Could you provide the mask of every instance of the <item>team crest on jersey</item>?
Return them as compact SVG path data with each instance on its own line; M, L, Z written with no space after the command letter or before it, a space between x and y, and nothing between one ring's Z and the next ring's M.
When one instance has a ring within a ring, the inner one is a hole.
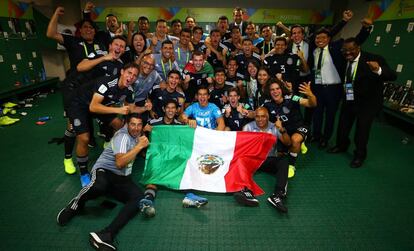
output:
M224 160L220 157L216 155L209 154L205 154L197 158L196 160L198 164L199 169L205 174L211 174L213 173L224 164Z
M287 63L288 65L292 65L293 64L293 60L290 56L287 60Z
M285 114L289 114L290 113L290 109L284 106L283 108L282 106L282 109L284 113Z

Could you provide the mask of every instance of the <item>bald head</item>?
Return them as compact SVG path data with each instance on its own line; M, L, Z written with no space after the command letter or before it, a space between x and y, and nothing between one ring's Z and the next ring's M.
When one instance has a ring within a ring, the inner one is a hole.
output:
M266 129L268 127L269 119L269 115L268 110L264 107L260 107L256 109L255 116L255 121L258 127L262 130Z

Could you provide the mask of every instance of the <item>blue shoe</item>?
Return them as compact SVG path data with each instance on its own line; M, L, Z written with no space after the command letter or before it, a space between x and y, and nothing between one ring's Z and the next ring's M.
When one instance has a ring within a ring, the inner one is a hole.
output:
M82 188L88 185L89 185L89 184L91 181L90 174L88 173L80 176L81 184Z
M150 218L155 216L155 210L153 201L152 201L148 199L144 198L139 201L139 205L140 211L144 213L145 216Z
M196 195L192 193L187 193L183 200L183 207L196 207L198 208L207 204L208 202L208 200L207 199Z

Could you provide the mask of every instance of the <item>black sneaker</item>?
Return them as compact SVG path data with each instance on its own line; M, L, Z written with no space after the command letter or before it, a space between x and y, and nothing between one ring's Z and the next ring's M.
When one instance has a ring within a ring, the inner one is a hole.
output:
M113 241L111 236L110 233L106 232L90 232L89 235L90 244L97 250L113 251L117 249L116 248L113 244Z
M287 207L285 206L284 205L282 200L283 196L280 194L272 194L268 199L267 198L268 202L272 204L279 212L283 213L287 213L288 211Z
M242 190L233 194L235 198L238 203L243 205L255 207L259 205L259 201L254 197L253 192L246 188Z
M78 207L79 206L75 204L75 199L73 199L69 204L58 213L57 218L57 223L62 226L66 225L75 215L77 215L79 211Z

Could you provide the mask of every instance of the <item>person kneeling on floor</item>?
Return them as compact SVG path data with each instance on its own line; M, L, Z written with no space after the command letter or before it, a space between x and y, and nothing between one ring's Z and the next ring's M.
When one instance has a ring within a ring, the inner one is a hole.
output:
M116 235L122 227L140 211L146 208L138 202L143 198L143 193L132 180L131 175L133 163L137 155L140 151L148 146L149 142L146 136L141 136L143 125L140 115L133 113L127 117L127 124L122 128L116 132L110 143L110 147L105 148L92 169L92 177L91 182L80 191L77 196L72 199L67 206L60 211L57 216L57 223L62 226L66 224L83 209L86 201L91 200L103 195L108 195L126 204L109 226L98 232L92 232L89 234L91 246L99 250L116 250L113 241Z

